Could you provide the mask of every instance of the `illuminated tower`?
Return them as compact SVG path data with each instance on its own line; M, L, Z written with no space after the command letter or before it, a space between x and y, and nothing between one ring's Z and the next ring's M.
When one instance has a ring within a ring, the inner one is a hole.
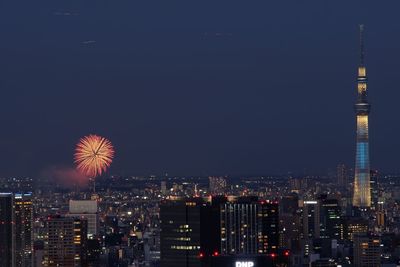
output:
M354 185L353 206L358 207L370 207L371 203L370 184L369 146L368 129L368 115L370 111L370 105L367 100L367 84L366 69L364 63L364 47L363 36L364 26L360 24L360 63L358 69L357 88L358 94L357 101L355 105L357 124L356 153L356 155Z

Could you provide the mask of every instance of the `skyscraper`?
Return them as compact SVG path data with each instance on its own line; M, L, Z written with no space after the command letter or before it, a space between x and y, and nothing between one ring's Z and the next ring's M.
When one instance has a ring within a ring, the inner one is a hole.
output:
M240 199L238 201L225 203L221 208L221 249L222 254L257 254L259 248L261 251L265 248L258 245L258 235L259 231L257 221L259 210L258 198L249 197Z
M70 200L69 203L69 212L66 216L70 217L74 217L86 219L88 222L88 227L87 231L88 237L93 238L98 235L99 223L98 204L96 200Z
M44 266L49 267L64 267L75 266L77 267L86 266L87 224L87 220L69 217L50 217L47 222L47 233L45 243L45 255Z
M381 267L380 259L381 253L380 241L378 237L376 237L364 234L354 234L353 262L353 266L358 267Z
M370 181L371 199L371 207L376 209L378 204L379 192L378 173L378 171L376 170L371 170L370 173Z
M13 222L14 218L13 209L13 195L10 193L0 193L0 266L11 266L11 267L15 266L15 258L13 254L14 246L13 238L14 232Z
M355 106L357 125L356 150L355 175L354 180L353 206L358 207L370 207L371 203L370 180L369 150L368 125L368 117L370 110L370 105L367 100L367 83L366 68L364 62L364 47L363 36L364 26L360 24L360 61L358 69L357 87L358 93L357 101Z
M346 166L343 164L339 164L337 167L337 181L338 185L342 188L346 188L347 187L349 182L348 179L348 174Z
M160 205L161 237L160 235L161 247L161 267L200 267L201 265L200 257L201 235L201 229L202 225L201 214L203 206L203 201L200 199L187 199L189 200L167 201Z
M320 237L330 239L343 239L344 231L343 222L341 216L341 207L340 207L337 199L321 199L320 216Z
M221 250L222 255L241 255L271 254L277 252L279 245L279 206L277 202L259 201L257 197L241 197L232 201L228 201L220 206Z
M258 253L276 253L278 249L280 236L279 231L279 206L278 202L268 202L262 201L259 206L258 217L262 221L259 221L259 234L258 232L259 240L259 246Z
M32 230L33 216L32 193L19 193L14 195L14 202L15 224L15 261L17 267L32 267L33 242L33 235Z
M304 201L303 204L303 235L305 239L310 238L308 239L319 238L320 236L320 205L319 201L315 201L314 200L310 201Z

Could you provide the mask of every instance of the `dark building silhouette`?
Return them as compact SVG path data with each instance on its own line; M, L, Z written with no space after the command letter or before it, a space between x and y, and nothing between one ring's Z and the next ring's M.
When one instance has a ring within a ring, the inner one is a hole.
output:
M338 186L342 188L346 188L349 184L349 180L348 171L347 167L343 164L338 164L337 169L337 180Z
M258 251L258 253L269 254L277 252L279 247L279 206L278 202L268 202L262 201L259 207L258 218L262 218L259 222L260 225L257 227L261 228L261 234L259 239L259 243L261 247Z
M13 224L14 219L13 206L13 195L10 193L0 193L0 266L4 266L13 267L15 266L15 258L13 254L14 246L13 242L14 230Z
M279 218L280 218L279 224L280 226L280 247L284 247L289 248L296 251L300 250L301 225L301 212L298 205L299 199L297 194L293 193L285 197L284 196L280 202Z
M231 262L235 263L237 259L245 255L254 257L256 261L264 262L263 256L275 258L275 261L282 261L277 257L283 254L286 261L288 252L279 251L279 206L277 202L259 201L257 197L228 198L220 196L213 198L211 202L198 198L173 201L166 201L160 205L161 237L161 267L198 266L209 267L224 262Z
M191 199L174 201L166 201L160 205L160 215L161 231L160 235L161 255L161 267L192 267L201 266L201 258L204 252L200 252L201 244L201 227L203 226L204 220L202 220L201 211L209 208L203 200L199 198L195 199Z

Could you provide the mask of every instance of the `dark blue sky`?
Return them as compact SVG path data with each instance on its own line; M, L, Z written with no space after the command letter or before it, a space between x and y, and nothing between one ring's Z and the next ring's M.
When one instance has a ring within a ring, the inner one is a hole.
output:
M108 137L114 144L117 153L111 172L125 174L146 174L168 172L172 174L262 174L303 171L320 172L341 162L353 164L355 141L355 81L358 56L358 23L366 24L367 69L369 78L369 97L372 107L370 119L371 153L372 166L385 171L399 171L400 127L398 120L400 37L399 1L320 1L268 1L121 0L115 1L83 0L2 0L0 4L0 126L0 175L37 175L51 166L71 165L74 145L82 135L95 133Z

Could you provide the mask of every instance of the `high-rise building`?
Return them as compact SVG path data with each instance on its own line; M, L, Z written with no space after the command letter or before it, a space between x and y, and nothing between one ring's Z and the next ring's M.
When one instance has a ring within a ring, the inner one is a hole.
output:
M337 199L321 199L320 216L320 237L323 238L334 239L338 240L344 238L344 228L341 213L341 207L340 207Z
M367 234L369 226L368 225L368 221L360 217L348 217L350 218L346 218L344 228L344 238L353 241L353 237L357 234Z
M201 241L201 227L203 222L201 216L204 202L200 199L186 199L188 200L166 201L160 205L160 221L161 231L160 236L161 262L161 267L200 267L201 265L200 253ZM202 237L206 238L205 233Z
M349 183L348 172L347 167L343 164L339 164L337 167L337 181L338 185L342 188L346 188L347 187Z
M161 184L161 192L163 196L164 194L164 197L167 193L167 183L166 181L162 181Z
M356 150L355 172L354 183L353 202L353 206L363 208L371 206L370 177L369 147L368 126L368 117L370 110L370 105L367 100L367 83L366 68L364 62L364 47L363 36L364 26L360 24L360 61L358 69L357 87L358 97L355 106L357 125Z
M370 173L370 181L371 199L371 206L375 208L377 208L379 195L379 190L378 175L378 171L376 170L371 170Z
M293 251L299 251L300 247L301 227L301 212L298 205L299 199L297 194L293 193L289 195L282 198L280 202L280 208L279 212L280 222L280 246L283 248L289 248Z
M209 177L209 183L210 191L211 195L223 195L225 192L227 184L226 178L224 177Z
M315 200L311 200L309 201L304 201L303 204L303 234L304 238L308 239L319 238L320 236L320 206L319 201Z
M14 233L15 229L13 226L14 217L13 206L13 197L12 193L0 193L0 266L4 266L13 267L15 266L15 255L13 252L15 248L13 240Z
M381 265L380 261L381 253L380 241L379 238L364 234L355 234L354 237L353 258L353 262L354 262L353 266L358 267L380 267Z
M15 225L15 257L16 267L31 267L33 262L33 233L32 235L33 211L32 197L31 193L19 193L14 195L14 203Z
M259 249L258 242L258 233L259 231L257 221L259 211L258 198L244 198L237 201L224 203L221 207L221 244L222 254L257 254ZM259 247L261 251L264 247Z
M86 266L86 260L87 252L86 254L87 238L87 221L88 220L70 217L51 217L46 221L47 234L45 242L44 257L44 267L81 267Z
M258 218L262 218L258 222L258 226L260 230L258 235L259 239L258 243L260 244L259 246L258 253L266 254L267 253L269 254L276 253L279 247L280 236L279 227L279 206L278 202L268 202L262 201L259 206Z
M89 238L91 238L98 235L99 227L99 223L98 204L96 200L70 200L69 203L69 214L67 214L67 216L72 217L82 218L87 220L88 222L88 226L87 233Z
M240 254L249 255L274 253L278 250L279 244L279 207L277 202L258 201L258 197L242 197L222 204L220 212L221 216L220 220L221 234L221 255L236 255Z
M254 260L259 257L284 257L275 260L281 262L286 261L289 254L288 250L279 249L279 206L277 202L259 201L257 197L233 197L217 196L212 198L211 204L207 199L197 198L165 201L160 206L161 238L161 267L218 266L224 261L230 262L229 266L236 261L241 262L246 255L248 259Z

